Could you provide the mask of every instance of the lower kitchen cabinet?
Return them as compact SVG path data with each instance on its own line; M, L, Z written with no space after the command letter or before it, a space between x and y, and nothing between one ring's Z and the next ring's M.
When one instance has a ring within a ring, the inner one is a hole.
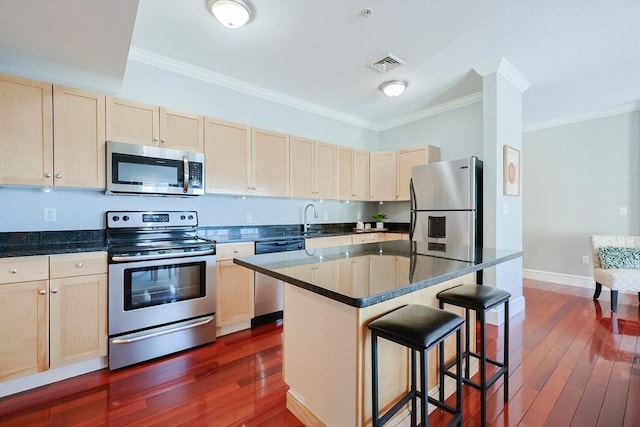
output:
M8 258L0 259L0 381L45 371L50 368L55 368L107 355L107 261L105 252Z
M216 297L216 313L217 335L223 335L250 327L250 321L254 313L254 271L233 263L234 256L254 255L254 242L244 242L242 243L225 243L217 244L216 251L217 258Z

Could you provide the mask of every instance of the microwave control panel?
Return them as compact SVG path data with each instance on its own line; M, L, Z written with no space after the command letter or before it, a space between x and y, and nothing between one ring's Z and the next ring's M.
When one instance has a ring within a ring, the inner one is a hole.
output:
M189 182L190 186L197 188L203 188L203 163L197 162L189 162Z

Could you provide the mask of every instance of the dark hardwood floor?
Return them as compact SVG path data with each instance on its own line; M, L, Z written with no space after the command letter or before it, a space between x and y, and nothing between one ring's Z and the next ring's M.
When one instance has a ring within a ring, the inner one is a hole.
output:
M282 378L282 342L281 325L269 325L250 331L244 331L221 338L214 344L115 372L99 371L5 398L0 400L0 426L14 426L186 425L193 426L298 426L302 424L285 408L286 387ZM635 299L622 300L617 316L611 316L608 301L595 302L580 289L525 280L526 317L512 320L511 330L509 403L503 405L501 380L493 386L489 397L488 426L571 426L640 427L640 307ZM478 392L466 388L464 399L464 426L479 426L479 407ZM489 348L500 360L502 353L499 327L491 327ZM442 426L447 418L436 410L429 418L430 426Z

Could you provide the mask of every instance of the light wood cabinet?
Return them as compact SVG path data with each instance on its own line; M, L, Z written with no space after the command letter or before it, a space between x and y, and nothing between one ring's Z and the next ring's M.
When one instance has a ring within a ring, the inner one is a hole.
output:
M369 156L370 161L369 200L374 201L392 201L396 200L396 191L397 187L396 180L397 172L396 155L396 151L387 151L383 152L371 152Z
M54 123L54 185L68 187L105 188L105 96L89 92L53 85Z
M386 233L380 232L366 232L362 233L352 234L352 244L359 244L377 242L384 241Z
M31 374L90 359L107 356L107 265L105 252L9 258L0 260L0 380Z
M385 233L384 234L384 239L385 241L404 240L409 240L409 234L407 233L387 232Z
M351 235L342 235L338 236L333 236L305 239L305 249L315 249L336 246L342 246L351 245L352 243Z
M345 200L354 200L369 201L369 154L368 152L345 147L338 147L338 199Z
M206 117L204 130L205 138L205 144L204 149L206 161L206 191L210 193L245 194L250 191L251 157L251 128L244 125L222 121Z
M335 199L337 194L337 145L290 136L290 197L325 199Z
M410 200L410 183L412 167L418 165L436 162L440 160L440 148L435 146L427 145L428 146L417 147L409 149L401 150L397 152L397 200L402 201Z
M216 267L217 271L216 292L216 313L217 335L221 335L250 327L250 321L254 314L254 271L233 263L233 257L254 254L254 242L244 242L242 243L222 243L217 245L217 260Z
M200 152L204 151L204 133L203 126L204 120L203 116L118 98L112 97L106 97L106 139L115 141Z
M252 128L251 172L250 176L251 190L250 194L265 196L289 197L289 136L285 134L254 128Z
M0 74L0 184L21 184L26 185L49 186L53 185L53 123L52 84Z

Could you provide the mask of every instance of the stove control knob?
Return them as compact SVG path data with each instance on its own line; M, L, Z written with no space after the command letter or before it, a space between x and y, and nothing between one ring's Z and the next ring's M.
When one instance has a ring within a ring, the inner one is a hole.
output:
M122 217L123 222L124 221L128 221L130 219L129 216L126 215Z
M189 220L193 220L193 215L189 215L188 218Z
M113 221L116 222L120 220L120 217L116 215L115 214L112 218Z
M185 215L181 215L180 218L181 220L185 220Z

